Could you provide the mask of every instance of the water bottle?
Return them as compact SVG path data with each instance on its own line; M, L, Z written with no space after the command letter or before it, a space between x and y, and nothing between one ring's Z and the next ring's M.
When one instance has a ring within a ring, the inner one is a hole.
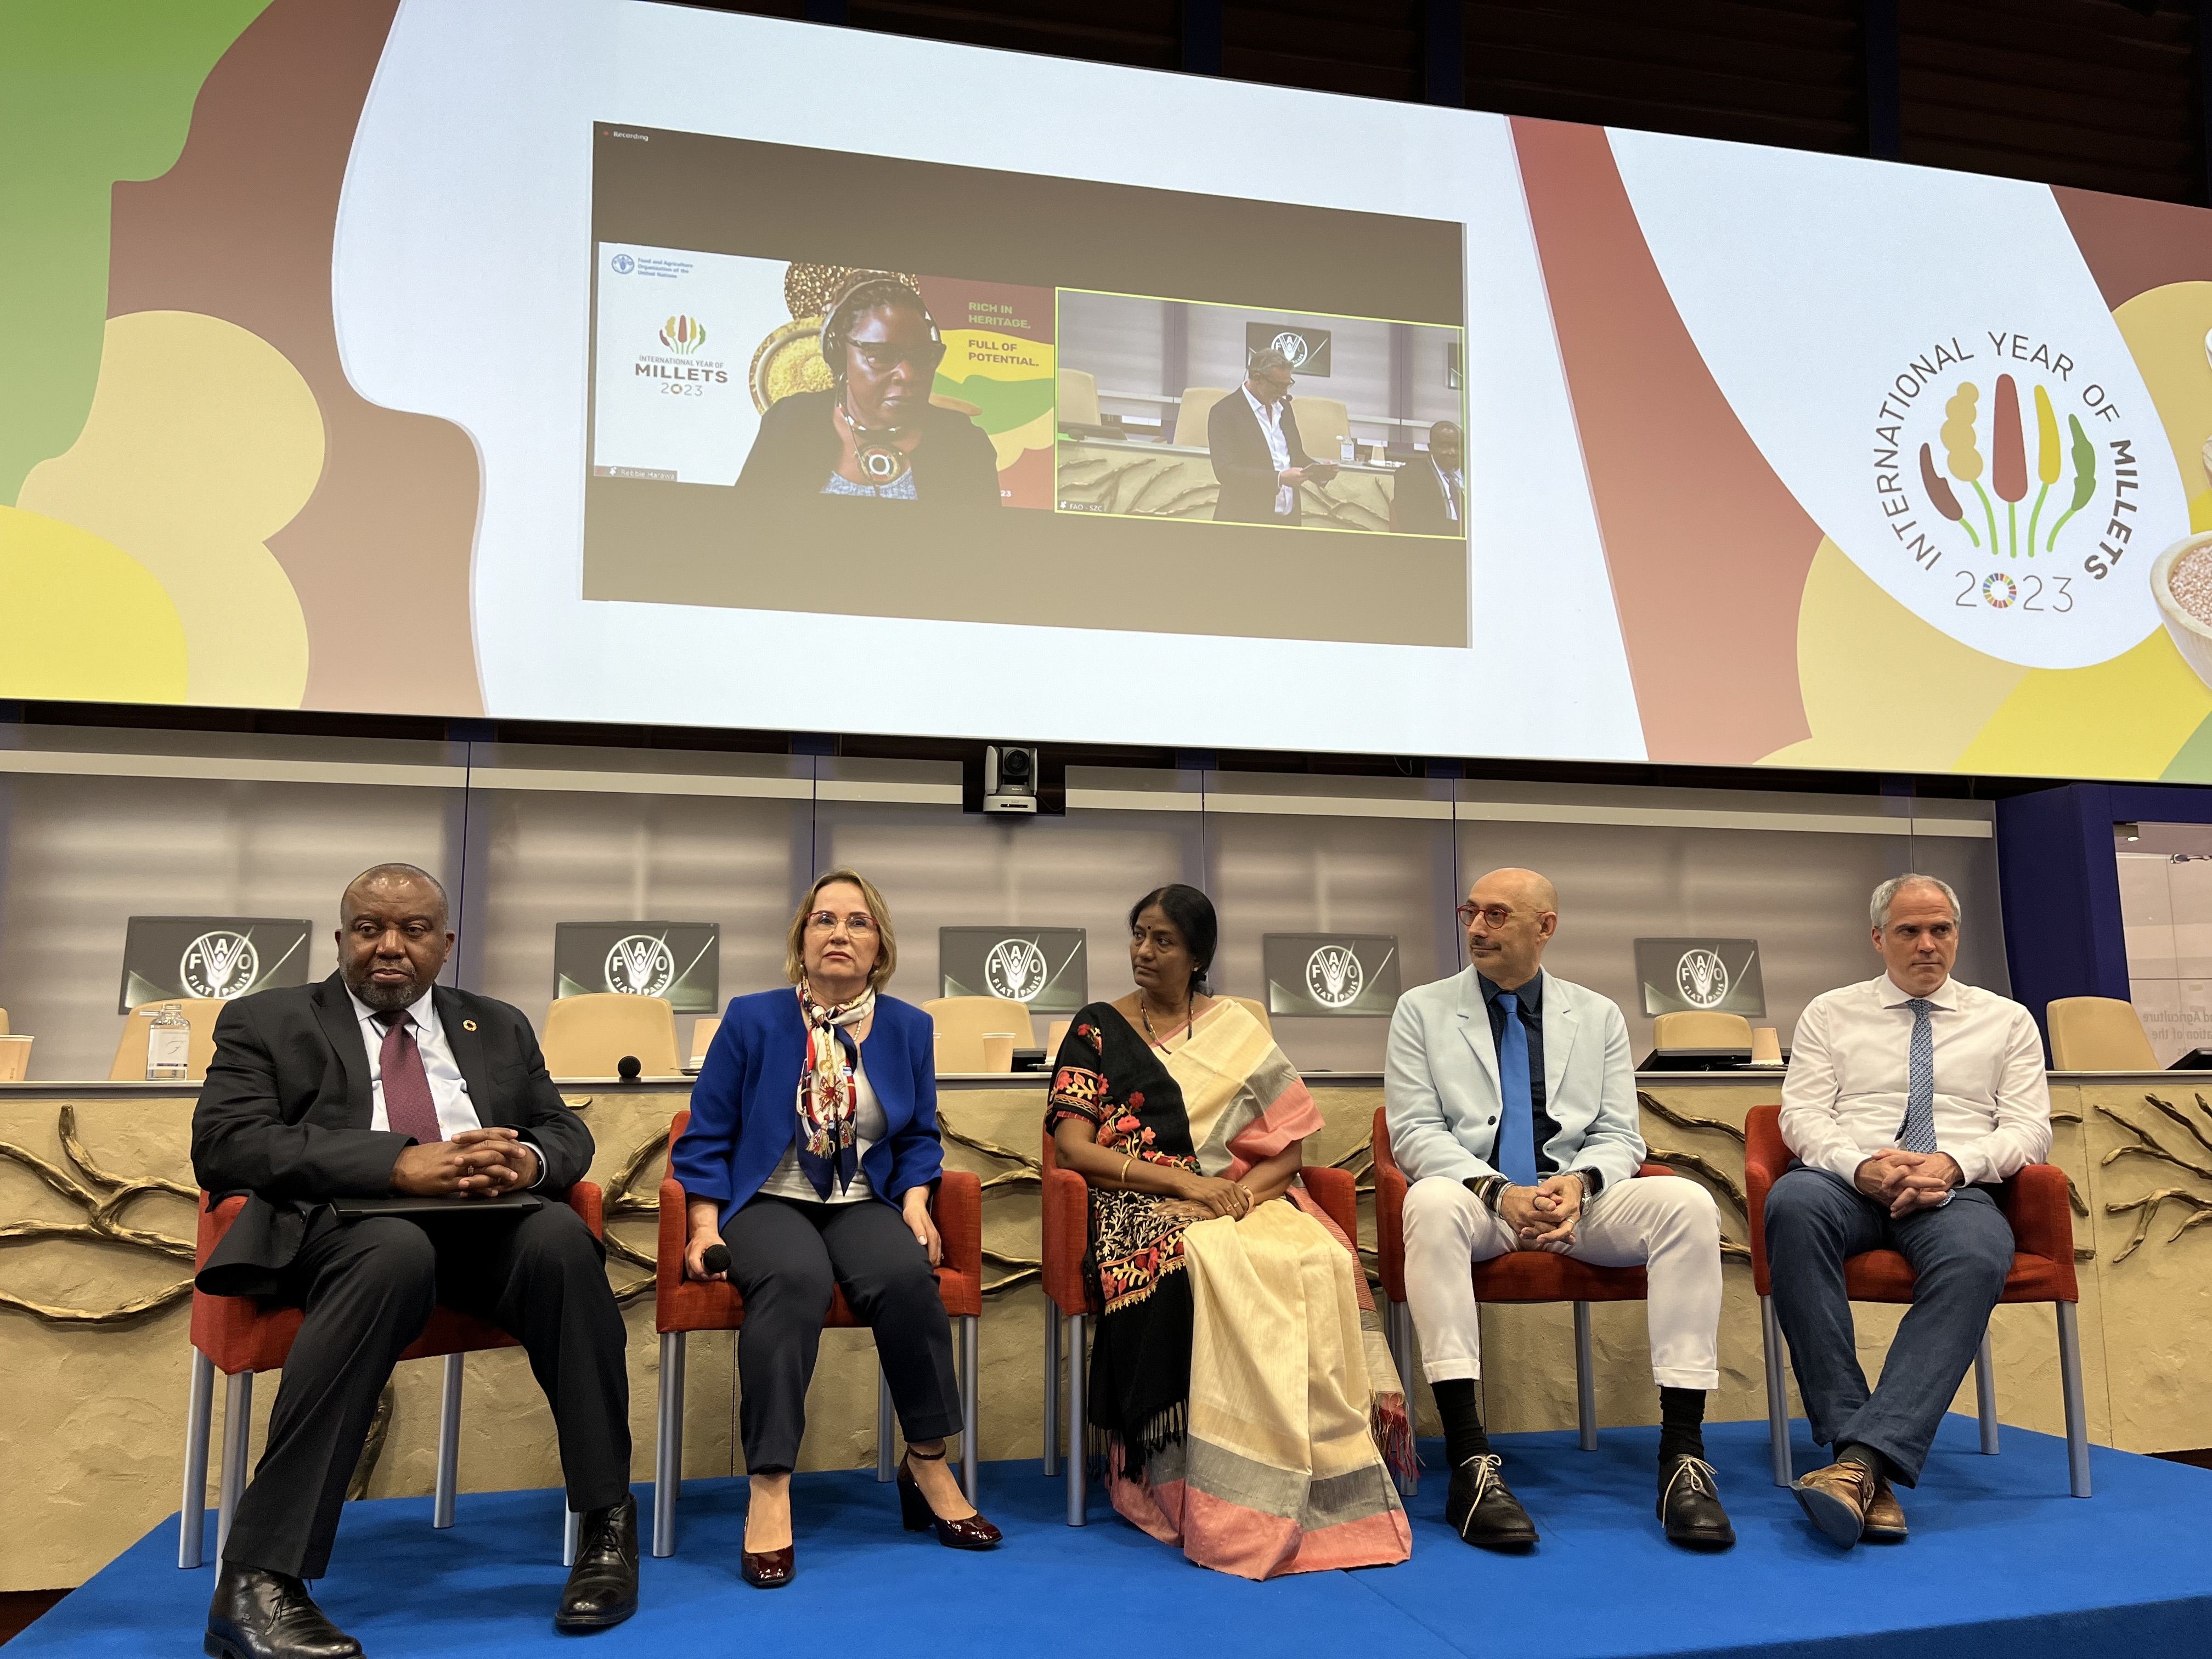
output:
M175 1001L163 1003L152 1017L147 1048L146 1078L148 1081L185 1081L189 1074L191 1026Z

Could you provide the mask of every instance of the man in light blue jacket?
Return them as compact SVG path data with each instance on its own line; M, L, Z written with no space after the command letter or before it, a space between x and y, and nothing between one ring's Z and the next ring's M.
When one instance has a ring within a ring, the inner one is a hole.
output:
M1717 1331L1723 1293L1717 1212L1709 1192L1690 1179L1635 1179L1644 1154L1626 1020L1608 998L1541 971L1541 957L1559 923L1553 884L1533 871L1506 868L1483 876L1460 908L1471 965L1457 975L1407 992L1393 1013L1386 1072L1386 1109L1393 1155L1411 1183L1404 1213L1407 1291L1454 1468L1446 1517L1466 1542L1495 1549L1533 1546L1537 1530L1502 1479L1478 1412L1479 1323L1469 1265L1516 1250L1549 1250L1601 1267L1646 1266L1651 1360L1662 1407L1657 1511L1669 1540L1689 1547L1723 1548L1735 1542L1700 1435L1706 1393L1717 1385Z

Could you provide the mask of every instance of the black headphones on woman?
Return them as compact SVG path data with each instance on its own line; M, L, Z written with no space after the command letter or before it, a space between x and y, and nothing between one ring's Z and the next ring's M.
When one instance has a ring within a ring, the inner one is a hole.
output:
M860 316L876 307L888 304L910 307L921 313L928 329L931 343L942 349L944 340L936 321L917 291L891 272L862 271L850 276L825 313L818 337L818 350L836 384L843 385L850 343L849 332Z

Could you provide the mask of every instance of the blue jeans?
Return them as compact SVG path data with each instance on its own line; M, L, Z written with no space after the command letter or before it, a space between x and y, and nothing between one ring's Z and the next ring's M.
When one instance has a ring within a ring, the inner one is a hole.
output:
M2014 1244L2009 1224L1988 1190L1960 1188L1948 1205L1892 1219L1886 1208L1832 1172L1794 1165L1770 1190L1764 1218L1772 1294L1816 1443L1868 1446L1885 1455L1904 1486L1914 1486L1937 1428L1975 1355L2012 1262ZM1915 1297L1889 1349L1878 1387L1870 1393L1857 1358L1852 1316L1844 1290L1844 1263L1848 1257L1881 1248L1904 1254L1917 1275Z

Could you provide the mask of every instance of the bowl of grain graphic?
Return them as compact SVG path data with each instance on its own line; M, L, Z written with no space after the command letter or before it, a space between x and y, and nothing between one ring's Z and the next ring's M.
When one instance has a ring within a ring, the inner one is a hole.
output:
M2162 551L2150 568L2150 582L2157 605L2167 631L2187 663L2208 685L2212 685L2212 532L2186 537Z

